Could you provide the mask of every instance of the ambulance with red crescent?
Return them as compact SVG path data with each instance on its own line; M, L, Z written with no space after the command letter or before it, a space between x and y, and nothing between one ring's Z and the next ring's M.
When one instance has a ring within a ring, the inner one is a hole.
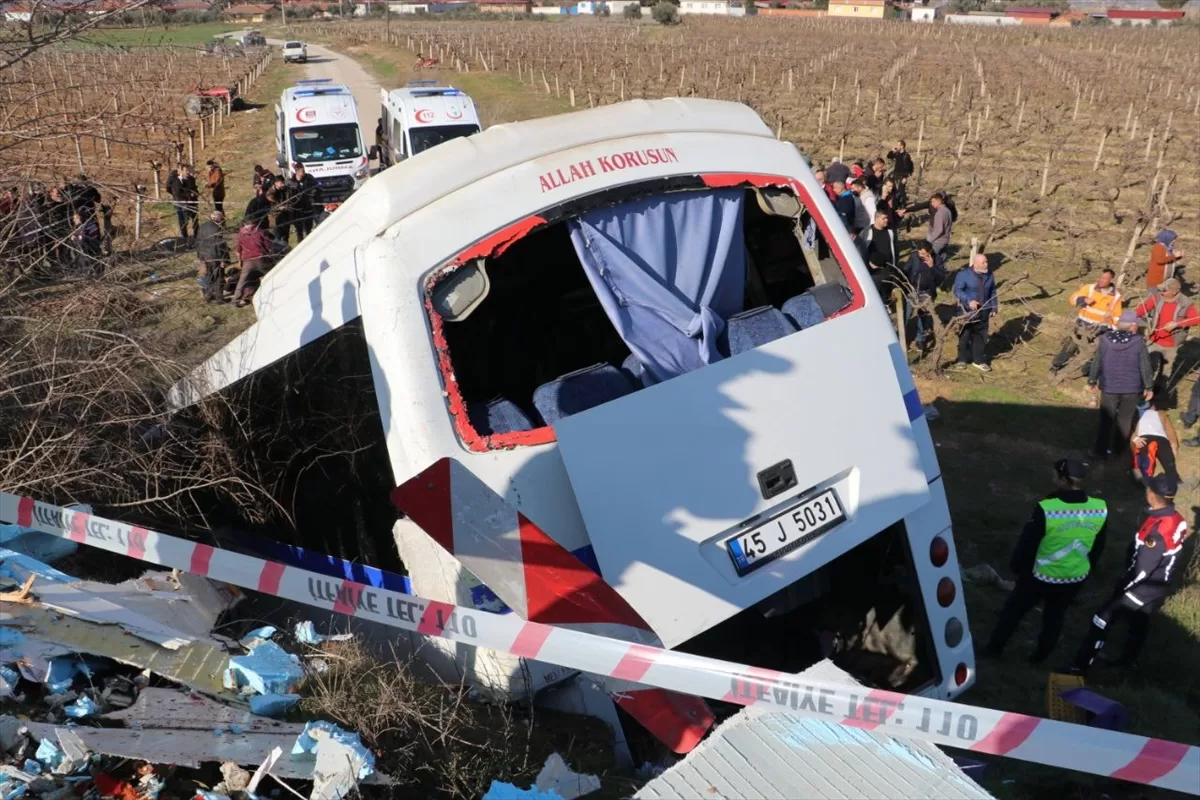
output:
M478 133L482 129L475 104L467 94L451 86L443 86L432 80L408 82L404 88L389 90L381 89L381 110L376 130L376 141L381 168L389 166L444 142Z
M172 408L191 413L196 431L220 427L237 493L254 484L271 499L239 503L232 493L203 504L208 527L226 526L331 560L331 577L362 563L401 577L418 597L718 658L775 673L797 674L826 657L870 687L950 700L975 682L975 662L946 492L928 422L905 357L867 268L799 147L778 138L753 110L731 102L679 98L631 101L543 119L498 125L420 153L379 174L269 272L253 299L258 321L171 391ZM414 651L443 675L502 697L523 700L589 678L536 660L537 642L516 641L507 653L414 635ZM610 687L602 683L586 713L615 718L609 700L678 753L691 749L714 721L705 702L668 693ZM613 668L635 684L645 670L636 659Z
M320 200L326 207L338 205L365 183L370 174L367 145L361 129L355 100L349 88L326 79L299 80L296 85L284 90L275 108L277 165L284 174L291 175L294 163L302 163L308 173L315 178L320 188Z

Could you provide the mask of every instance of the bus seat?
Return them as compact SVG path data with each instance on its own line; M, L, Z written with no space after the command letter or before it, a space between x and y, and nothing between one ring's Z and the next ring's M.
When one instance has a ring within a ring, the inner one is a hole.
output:
M801 330L812 327L824 321L825 317L817 300L811 293L807 292L791 298L783 304L782 309L783 313Z
M644 385L643 380L644 368L641 363L635 355L631 354L625 358L620 367L621 372L628 378L635 387L640 387Z
M598 364L565 375L538 387L533 393L533 404L548 425L573 414L578 413L633 392L636 387L622 371L610 364Z
M476 432L483 436L533 430L536 426L526 413L510 400L502 397L498 397L487 403L472 403L468 409L468 417Z
M829 318L849 305L852 299L851 294L845 286L839 283L826 283L814 287L807 291L786 301L782 307L783 312L802 330L813 326Z
M733 315L727 322L727 329L730 355L736 355L793 333L796 329L780 310L769 306L765 306Z

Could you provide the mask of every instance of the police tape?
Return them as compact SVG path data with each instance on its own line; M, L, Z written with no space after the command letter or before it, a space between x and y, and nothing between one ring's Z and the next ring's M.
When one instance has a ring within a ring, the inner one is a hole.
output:
M1200 747L894 692L811 681L798 676L629 642L448 604L327 576L0 491L0 520L172 569L396 628L550 663L629 685L651 686L720 701L823 720L898 737L980 753L1002 756L1200 795Z

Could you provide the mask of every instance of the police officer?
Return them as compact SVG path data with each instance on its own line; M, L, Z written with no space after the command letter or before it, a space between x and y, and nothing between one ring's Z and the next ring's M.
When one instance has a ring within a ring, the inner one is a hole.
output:
M1111 598L1093 617L1091 626L1068 671L1075 674L1085 673L1104 644L1108 632L1116 618L1125 617L1129 627L1128 639L1121 657L1113 663L1117 666L1128 666L1135 662L1148 635L1150 615L1159 608L1169 593L1169 582L1172 575L1181 571L1177 563L1183 543L1188 533L1186 520L1174 507L1173 502L1179 483L1174 476L1163 474L1143 479L1148 507L1145 518L1129 548L1127 571L1117 584Z
M1061 633L1067 609L1099 558L1105 543L1108 510L1105 501L1087 496L1081 487L1088 471L1085 463L1073 458L1064 458L1055 463L1055 474L1059 488L1036 505L1013 552L1009 568L1017 575L1016 584L1005 603L990 639L983 652L984 656L998 658L1024 615L1040 602L1044 604L1042 628L1034 651L1029 658L1030 663L1039 663L1048 657L1053 650Z

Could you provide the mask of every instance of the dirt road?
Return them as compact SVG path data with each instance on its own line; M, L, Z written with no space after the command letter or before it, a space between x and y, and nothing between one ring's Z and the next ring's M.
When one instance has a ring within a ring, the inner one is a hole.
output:
M307 78L313 79L326 78L349 87L356 100L364 142L368 145L374 142L374 129L380 103L379 95L380 83L361 66L349 57L318 45L308 44Z
M295 80L326 78L349 87L356 101L364 145L369 146L374 143L374 130L380 104L379 93L380 83L351 58L325 47L311 43L307 45L308 64L287 64L287 68L295 70ZM271 38L267 40L270 46L282 47L284 40ZM236 31L225 35L237 38L243 31Z

